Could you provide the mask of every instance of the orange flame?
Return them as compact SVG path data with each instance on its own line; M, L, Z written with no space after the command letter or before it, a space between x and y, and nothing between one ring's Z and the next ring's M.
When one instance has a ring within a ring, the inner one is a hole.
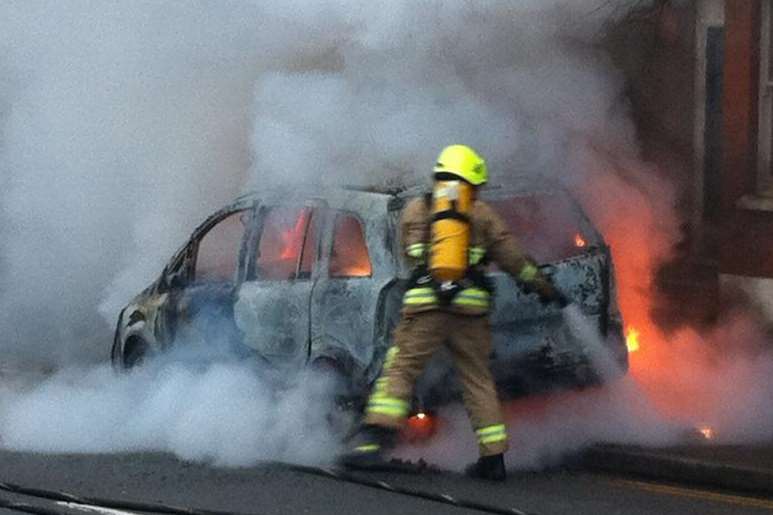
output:
M710 426L706 425L702 425L697 428L698 432L707 440L711 440L715 437L715 433L713 428Z
M637 329L633 328L629 328L626 333L626 344L629 353L637 352L640 348L640 343L639 341L640 333Z
M280 257L281 260L295 259L300 253L300 249L303 242L303 235L310 212L306 209L303 209L299 214L293 227L282 235L283 242Z
M586 241L580 233L577 233L574 238L575 247L582 248L586 246Z

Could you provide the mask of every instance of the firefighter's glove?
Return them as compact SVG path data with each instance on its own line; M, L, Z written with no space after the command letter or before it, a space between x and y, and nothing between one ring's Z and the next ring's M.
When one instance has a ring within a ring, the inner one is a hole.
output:
M538 296L541 303L545 305L553 303L557 304L561 309L567 306L569 302L565 295L555 288L551 281L543 277L534 280L531 286L533 290Z

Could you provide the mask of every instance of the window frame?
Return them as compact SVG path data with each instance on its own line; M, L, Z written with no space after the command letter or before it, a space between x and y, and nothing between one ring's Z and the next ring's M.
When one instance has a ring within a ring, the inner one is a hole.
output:
M574 234L579 234L585 242L582 251L561 256L550 256L545 258L545 262L556 262L594 252L598 249L605 248L607 244L603 236L592 223L584 210L574 197L566 190L556 189L554 190L539 190L519 192L509 192L505 190L491 195L484 195L483 199L504 222L508 230L516 239L522 245L525 238L512 227L508 218L499 208L497 204L517 204L525 199L529 199L539 205L546 211L546 202L555 199L556 202L563 203L566 208L566 214L574 223ZM490 273L500 273L495 263L490 263L488 269ZM530 253L530 250L522 246L522 250Z
M759 51L758 113L758 137L757 141L758 147L757 155L756 192L759 196L773 197L773 80L770 60L773 56L771 52L771 15L773 15L773 0L762 0L761 5Z
M297 204L263 204L256 208L254 216L256 221L249 237L249 249L246 268L245 281L263 282L302 281L315 281L319 273L321 260L324 224L323 219L324 215L323 206L315 203L299 203ZM259 257L260 243L263 233L266 216L272 211L277 209L296 209L300 211L306 209L310 210L310 216L304 232L303 241L295 265L294 277L287 279L270 279L257 277L257 261ZM316 224L316 256L311 265L311 269L308 276L300 276L299 272L302 265L309 235L314 224Z
M225 283L238 284L242 273L245 251L245 247L250 234L252 230L253 221L255 210L253 206L243 206L215 216L207 222L199 229L191 240L191 243L188 248L189 258L187 277L187 285ZM246 224L243 224L244 228L237 251L237 258L236 267L232 278L228 281L214 280L199 280L196 275L200 248L200 244L213 229L228 218L240 213L247 213L249 218Z
M330 244L327 253L326 260L327 264L326 271L326 275L329 280L353 280L372 279L374 275L374 265L368 239L367 224L363 218L356 212L350 210L333 208L328 208L331 215ZM331 272L332 257L335 244L336 229L338 220L340 216L348 216L355 219L358 223L360 227L363 241L367 254L370 267L370 274L361 276L333 276Z

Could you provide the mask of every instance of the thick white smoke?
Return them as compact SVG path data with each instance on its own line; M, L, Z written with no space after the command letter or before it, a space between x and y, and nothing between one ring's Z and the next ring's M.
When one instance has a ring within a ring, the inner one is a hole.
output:
M0 347L5 355L57 363L85 359L104 359L116 311L130 293L149 281L200 218L238 192L249 160L248 134L252 123L249 110L260 50L253 41L256 9L240 7L238 11L144 2L67 3L3 2L0 13L2 135L0 163L4 185L0 198L3 243L0 276ZM104 300L107 322L96 310Z
M564 168L564 159L571 134L602 131L613 135L631 135L631 126L627 119L615 117L611 111L617 103L623 80L600 53L578 53L570 42L575 38L585 40L599 29L610 10L594 11L599 2L531 1L523 2L408 2L376 1L364 6L356 2L335 2L337 13L324 22L330 32L341 36L332 50L323 44L304 60L315 65L300 69L285 67L261 77L257 84L254 179L256 185L268 177L295 177L371 184L393 177L407 176L409 180L423 179L439 148L448 142L463 141L481 150L491 165L494 183L505 181L513 175L560 175Z
M3 224L1 345L18 355L58 362L105 356L104 340L118 308L159 270L163 262L203 216L245 187L292 181L375 183L397 175L422 180L439 147L451 141L467 141L488 156L497 182L510 173L533 174L561 171L569 132L598 129L609 123L609 107L617 102L621 80L600 55L576 55L561 38L580 38L597 31L608 10L594 11L597 1L461 2L316 2L241 2L162 5L154 2L106 3L3 2L0 20L2 139L0 159L4 184L0 205ZM108 323L100 320L94 305L100 305Z
M299 463L321 463L330 461L339 449L341 436L327 416L335 411L329 378L312 374L302 374L295 383L281 390L261 377L261 372L253 363L231 360L202 363L198 355L195 363L179 361L179 356L170 356L125 375L117 376L109 365L69 368L51 376L29 390L0 388L0 423L3 447L19 450L52 453L95 453L157 451L172 452L183 459L210 462L216 465L248 466L262 460L280 460Z
M623 90L623 79L593 42L611 16L621 16L633 2L597 0L452 1L438 0L298 0L161 3L5 1L0 6L0 278L0 352L19 369L35 361L65 368L39 385L5 385L0 400L0 434L6 447L52 451L170 450L186 458L238 465L269 457L306 461L324 460L333 454L328 432L303 440L320 421L324 398L312 405L302 385L277 400L252 366L229 359L209 363L161 364L117 379L102 365L90 369L83 364L106 359L118 310L160 271L166 259L204 216L242 190L277 183L375 183L424 180L439 148L461 141L477 147L490 163L493 183L508 182L515 176L564 182L577 190L604 233L624 233L632 222L656 242L656 252L644 254L634 268L649 277L656 261L668 255L678 233L671 192L649 167L641 165ZM631 380L618 389L557 400L547 412L512 427L525 465L599 438L658 443L673 434L645 404L633 413ZM770 421L745 424L752 432ZM567 418L582 430L568 430Z

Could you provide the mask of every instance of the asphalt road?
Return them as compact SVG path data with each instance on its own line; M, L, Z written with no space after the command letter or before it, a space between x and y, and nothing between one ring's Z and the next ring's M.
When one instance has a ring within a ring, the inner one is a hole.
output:
M297 513L330 514L366 513L370 515L446 513L453 514L482 512L298 471L281 465L267 465L234 469L217 468L203 464L182 462L167 454L84 455L44 455L0 451L0 481L49 490L62 491L82 497L95 497L203 509L267 515ZM428 473L417 475L389 473L356 474L360 478L382 480L394 486L450 495L503 509L512 508L534 515L563 514L579 515L590 514L754 514L773 513L773 501L581 472L553 471L538 473L514 473L503 485L470 480L452 473ZM134 510L123 509L118 513L0 491L0 499L23 502L69 514L116 515ZM18 511L0 509L0 515L19 515Z

